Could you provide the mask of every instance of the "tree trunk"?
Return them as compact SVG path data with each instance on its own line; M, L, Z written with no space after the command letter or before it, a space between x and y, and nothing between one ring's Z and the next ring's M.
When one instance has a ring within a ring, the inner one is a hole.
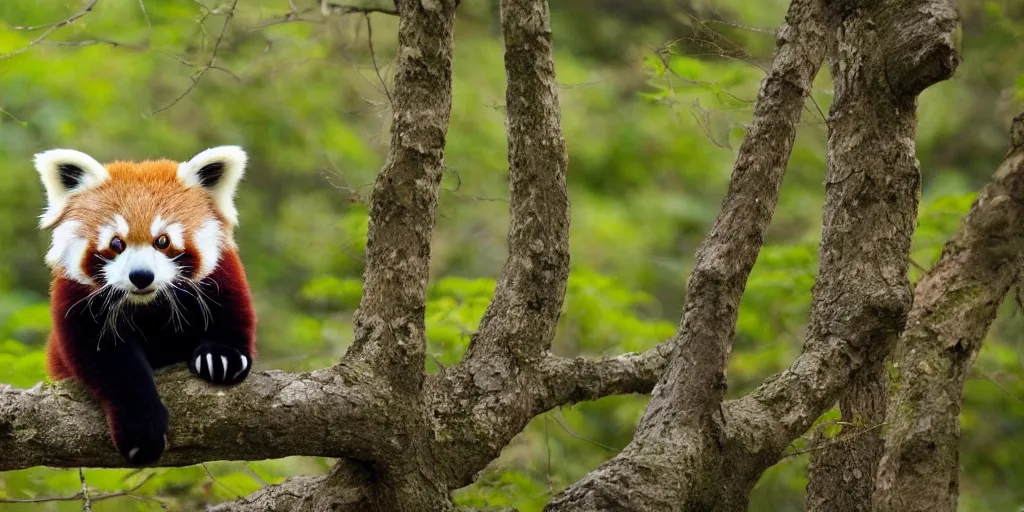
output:
M938 263L921 279L916 288L915 308L893 356L894 390L887 416L885 451L878 474L875 509L884 512L955 512L957 508L959 463L959 419L964 381L1000 304L1012 285L1016 284L1024 259L1024 140L1024 118L1023 114L1015 118L1011 132L1011 148L998 171L976 200L957 233L944 249Z
M846 195L853 209L891 208L893 212L876 216L875 223L858 225L839 218L833 224L845 243L828 244L829 232L824 233L822 242L840 250L822 253L821 276L835 276L844 285L843 297L861 296L868 307L858 312L867 316L850 324L854 331L833 327L851 312L830 301L811 327L824 335L871 345L859 351L864 360L851 363L862 368L852 375L850 390L840 399L841 431L837 438L812 455L806 498L807 510L836 511L870 511L876 470L882 451L881 428L886 412L885 374L882 363L903 327L911 296L906 275L911 239L916 223L920 176L915 148L917 95L935 79L951 75L957 64L952 45L942 44L955 28L956 14L944 0L916 2L832 2L827 12L837 38L831 45L830 64L835 85L835 96L830 115L828 188L856 187L862 182L864 193ZM855 270L846 259L859 257L867 265ZM828 270L832 265L849 270L833 273Z

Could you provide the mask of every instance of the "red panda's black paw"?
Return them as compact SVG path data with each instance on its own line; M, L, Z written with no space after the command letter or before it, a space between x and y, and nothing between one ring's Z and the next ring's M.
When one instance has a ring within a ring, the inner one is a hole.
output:
M115 445L123 457L131 464L140 466L156 462L165 450L167 445L168 413L162 403L155 410L147 414L136 410L131 410L121 413L114 413L114 417L112 422Z
M192 373L207 381L215 384L230 385L240 382L246 378L251 370L252 362L250 357L229 346L215 343L202 343L194 352L191 359L188 363L189 368Z

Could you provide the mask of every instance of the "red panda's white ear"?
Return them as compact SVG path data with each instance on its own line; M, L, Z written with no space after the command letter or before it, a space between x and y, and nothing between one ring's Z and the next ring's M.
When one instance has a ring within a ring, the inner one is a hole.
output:
M199 186L205 189L212 197L216 206L228 221L233 225L238 225L238 217L236 208L234 204L234 198L237 187L244 174L248 156L240 146L220 146L203 151L196 155L190 160L179 165L177 173L178 179L187 186Z
M109 179L109 174L106 168L92 157L79 151L68 149L52 149L35 155L34 160L35 167L46 190L48 205L40 217L39 228L48 228L60 217L66 206L68 198L73 195L95 187Z

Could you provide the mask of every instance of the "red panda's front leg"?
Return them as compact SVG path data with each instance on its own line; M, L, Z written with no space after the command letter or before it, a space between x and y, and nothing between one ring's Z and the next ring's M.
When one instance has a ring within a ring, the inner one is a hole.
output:
M192 373L209 382L222 385L230 385L238 383L245 379L251 371L255 355L255 316L248 287L243 268L237 253L228 250L222 257L216 270L201 284L206 295L213 299L206 302L211 320L200 338L187 364Z
M76 309L63 312L59 302L54 314L55 328L51 343L60 343L60 351L51 351L51 357L62 357L62 363L74 379L82 383L103 405L112 439L117 449L131 464L142 465L156 461L165 449L169 415L157 392L151 368L137 340L133 339L131 332L118 332L118 339L108 331L104 333L102 327L89 313Z

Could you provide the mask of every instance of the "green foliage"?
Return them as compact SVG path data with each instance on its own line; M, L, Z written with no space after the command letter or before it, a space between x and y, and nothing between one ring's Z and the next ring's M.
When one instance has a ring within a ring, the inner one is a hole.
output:
M93 11L18 55L0 61L0 241L8 248L0 264L0 382L27 388L46 379L43 350L51 322L47 304L48 271L42 263L49 237L34 226L44 198L31 164L32 153L54 147L75 147L103 160L166 157L182 159L213 145L240 143L250 151L251 166L239 192L239 243L259 312L260 369L311 370L336 362L352 342L352 314L359 305L370 191L387 152L397 21L373 14L374 59L366 44L366 18L356 16L321 19L315 8L304 16L317 22L259 25L285 15L288 1L241 1L212 68L182 97L211 55L228 3L145 0L146 17L136 2L99 2ZM605 2L551 1L563 128L570 156L572 272L553 349L559 355L597 357L650 348L674 335L693 254L717 214L746 125L788 1L721 0ZM459 362L486 309L506 254L508 209L504 70L496 3L462 3L456 28L452 110L427 297L428 373ZM1005 152L1007 120L1024 105L1024 75L1020 74L1024 12L1017 0L963 0L964 60L956 78L928 89L920 99L917 149L925 177L910 279L931 266ZM789 364L801 350L818 257L827 127L832 85L822 71L806 107L775 216L741 302L729 372L729 396L740 396ZM454 493L458 504L540 510L550 497L626 446L648 398L624 395L562 408L537 417L473 484ZM1024 328L1018 306L1007 300L964 389L962 509L1007 511L1024 505L1024 440L1024 365L1020 357ZM99 495L139 487L126 496L95 502L93 510L196 510L294 475L324 473L329 459L295 457L277 460L135 471L84 469L87 482ZM755 487L751 511L801 511L809 442L800 438ZM0 54L23 48L42 31L12 29L65 19L83 2L0 2ZM76 470L33 468L0 474L0 499L74 495L81 487ZM79 501L0 506L2 510L80 510ZM817 420L825 434L836 434L835 409ZM375 59L388 86L386 92L372 66Z

